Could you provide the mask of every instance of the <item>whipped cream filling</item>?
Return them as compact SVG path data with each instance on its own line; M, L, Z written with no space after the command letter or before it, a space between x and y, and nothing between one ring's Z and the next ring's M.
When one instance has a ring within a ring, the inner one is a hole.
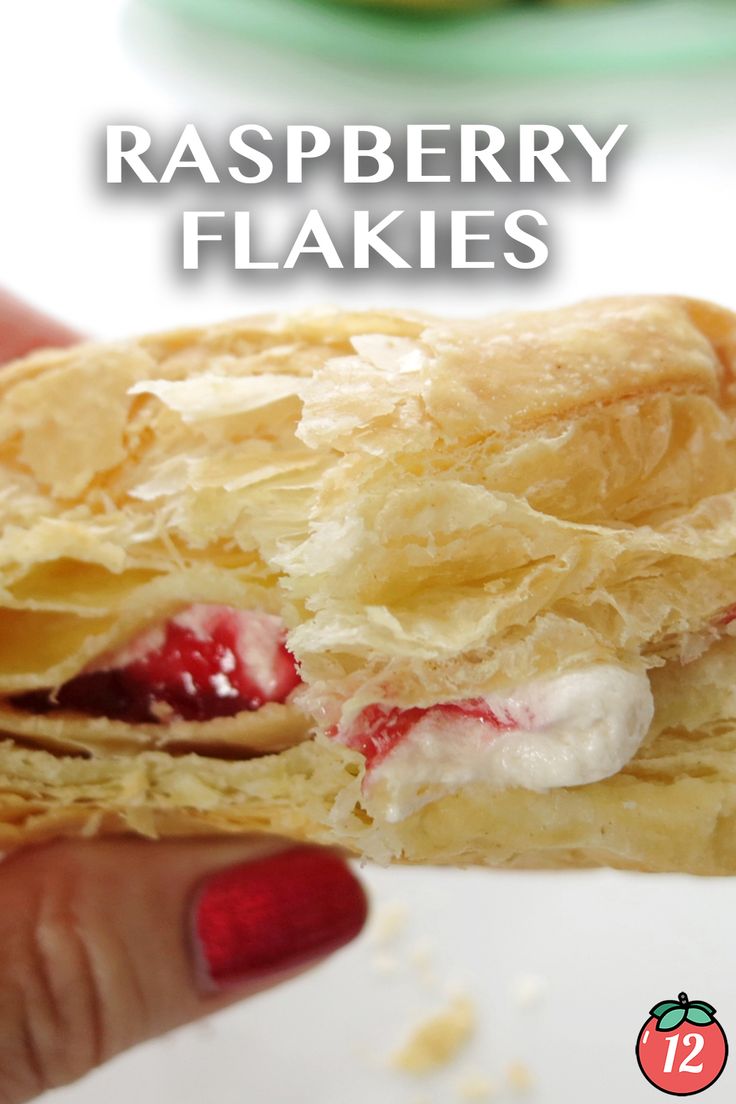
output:
M648 675L611 664L601 664L522 684L509 693L495 694L415 710L371 705L336 737L366 755L365 797L380 801L383 815L391 822L399 821L427 803L476 782L500 789L518 787L538 791L592 783L618 772L635 754L650 726L655 710Z

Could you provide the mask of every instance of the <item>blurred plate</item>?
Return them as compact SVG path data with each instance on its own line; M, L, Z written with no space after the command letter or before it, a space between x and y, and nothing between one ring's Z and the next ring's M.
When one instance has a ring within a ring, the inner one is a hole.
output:
M248 38L350 63L469 76L488 74L533 76L599 72L622 72L655 68L705 66L736 58L736 2L730 0L622 0L609 6L572 9L511 3L502 9L451 15L418 15L319 0L172 0L148 0L157 6L214 25Z

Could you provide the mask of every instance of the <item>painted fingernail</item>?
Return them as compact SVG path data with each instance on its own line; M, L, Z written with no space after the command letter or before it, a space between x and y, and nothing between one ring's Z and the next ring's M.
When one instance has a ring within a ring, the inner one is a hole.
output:
M286 971L325 956L352 940L362 930L368 910L364 889L343 860L330 851L300 846L220 871L203 883L195 900L193 921L199 972L205 988L226 988Z

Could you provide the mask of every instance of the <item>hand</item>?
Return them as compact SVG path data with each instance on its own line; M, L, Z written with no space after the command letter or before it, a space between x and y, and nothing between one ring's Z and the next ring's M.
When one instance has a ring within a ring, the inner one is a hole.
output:
M344 861L331 851L256 837L235 839L165 841L160 843L126 838L56 843L15 852L0 863L0 1104L22 1104L48 1089L70 1082L129 1046L196 1019L297 974L351 940L361 930L367 913L364 891ZM39 344L69 344L79 336L0 292L0 360L23 354Z
M81 340L82 336L60 323L39 313L33 308L0 289L0 363L22 356L38 347L69 345Z

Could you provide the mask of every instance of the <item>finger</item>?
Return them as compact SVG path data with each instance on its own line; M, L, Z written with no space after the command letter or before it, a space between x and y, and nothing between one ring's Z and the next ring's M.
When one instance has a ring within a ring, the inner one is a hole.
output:
M57 844L12 856L0 865L0 1104L22 1104L45 1090L69 1082L133 1044L200 1017L288 977L325 957L358 934L366 918L366 900L360 884L339 855L319 848L290 846L275 840L149 842L123 839Z
M43 314L6 292L0 290L0 363L26 354L35 348L65 346L80 341L82 336L66 326Z

